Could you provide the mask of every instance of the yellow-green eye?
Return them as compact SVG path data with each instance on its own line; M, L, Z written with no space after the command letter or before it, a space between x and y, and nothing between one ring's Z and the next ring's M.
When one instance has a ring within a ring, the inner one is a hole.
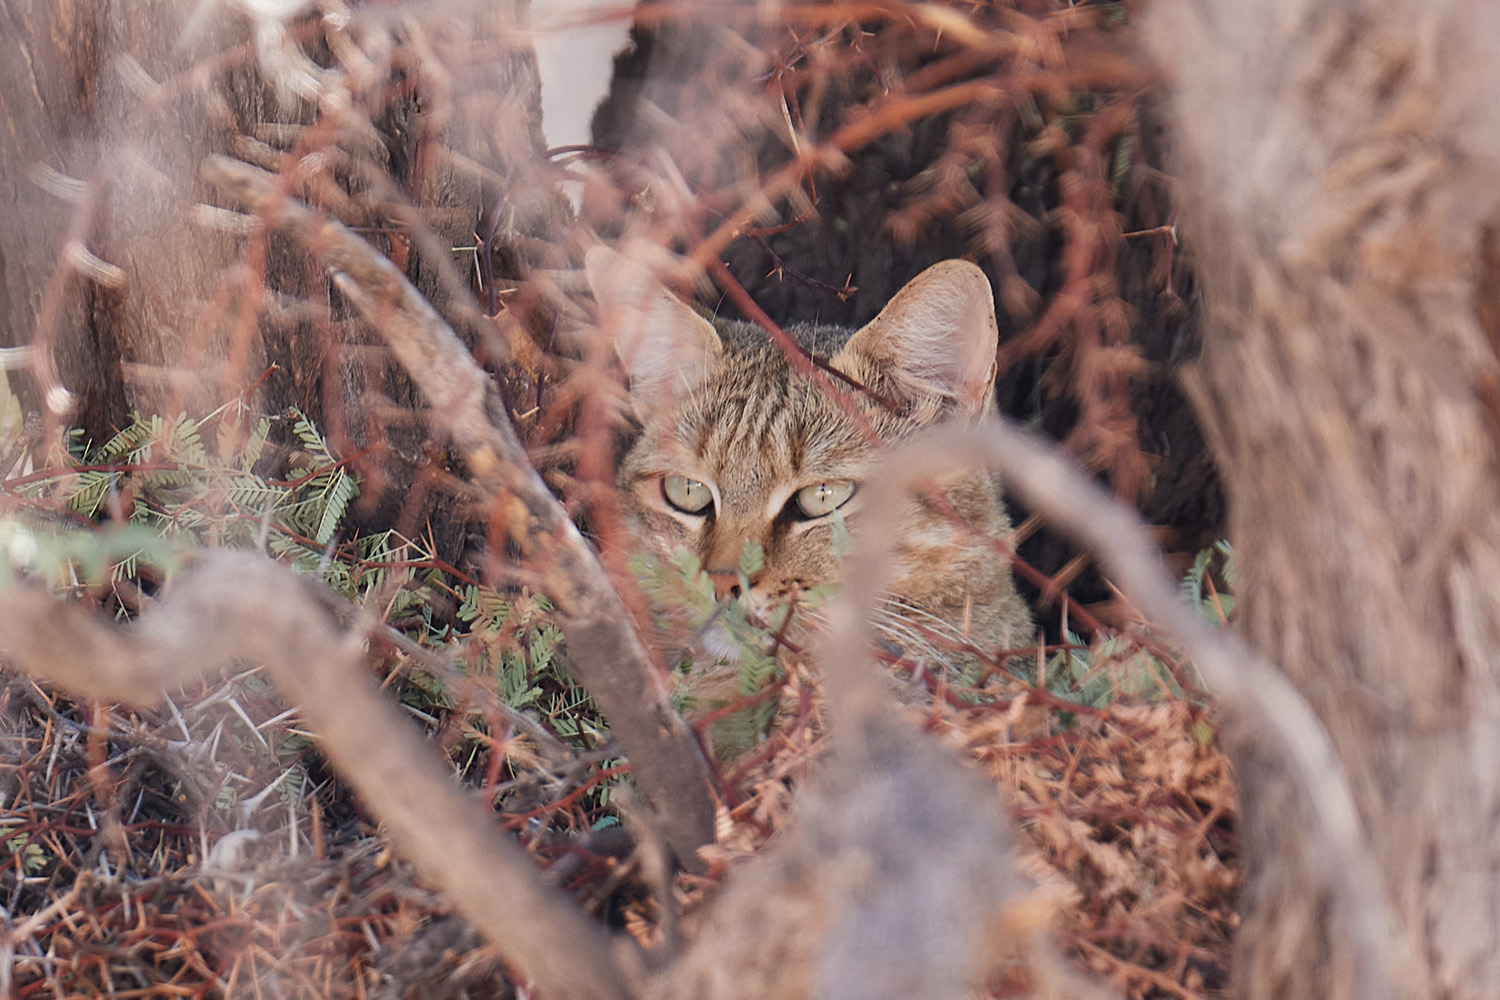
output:
M704 513L712 503L712 494L708 486L702 482L677 475L668 475L663 480L663 491L666 498L673 507L685 513L694 514Z
M855 489L855 482L847 480L830 480L813 484L802 488L796 493L796 503L802 515L809 518L821 517L842 506L852 495Z

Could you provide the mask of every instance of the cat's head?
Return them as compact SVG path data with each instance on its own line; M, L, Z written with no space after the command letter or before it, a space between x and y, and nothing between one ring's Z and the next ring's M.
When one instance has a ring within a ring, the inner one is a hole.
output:
M824 583L836 582L843 525L858 526L861 484L871 470L881 441L893 442L941 419L973 420L990 411L998 331L987 277L973 264L953 259L933 266L909 282L868 325L855 332L829 327L791 327L788 332L869 393L824 372L820 380L800 370L764 333L746 324L713 324L657 285L643 265L598 247L587 256L588 277L630 379L630 399L642 432L622 459L617 479L629 525L641 550L663 557L682 546L694 553L722 596L740 597L757 613ZM964 589L976 584L993 589L996 558L985 552L985 566L965 567L948 514L916 499L900 546L909 576L894 589L930 614L968 616L976 600ZM989 480L967 475L944 485L956 507L985 534L1009 530ZM753 547L761 552L759 571L749 575L750 593L740 595L742 558ZM1001 565L1006 592L1010 594L1008 567Z

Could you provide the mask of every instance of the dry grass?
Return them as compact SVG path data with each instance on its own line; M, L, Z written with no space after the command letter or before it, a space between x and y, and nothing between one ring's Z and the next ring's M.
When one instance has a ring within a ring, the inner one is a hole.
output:
M286 995L303 997L452 996L504 982L497 964L473 931L451 917L439 896L418 886L295 732L295 725L250 674L234 678L179 711L152 716L95 710L109 731L78 721L86 710L57 701L22 679L7 687L3 891L12 920L13 987L21 997L103 996ZM1021 920L1054 928L1073 961L1106 977L1128 997L1209 997L1225 995L1237 869L1232 779L1212 735L1212 715L1186 699L1126 700L1092 710L1001 674L984 688L990 704L964 705L963 691L918 712L927 729L964 750L991 778L1021 824L1022 871L1038 885ZM497 813L560 884L600 916L622 922L643 944L657 940L658 908L624 839L584 832L607 813L587 797L588 776L565 786L537 762L530 776L513 753L506 767L511 788L529 780L552 797L537 808ZM796 673L781 697L808 710L790 713L764 746L724 775L736 799L726 805L708 877L678 876L687 919L734 863L757 851L787 820L794 790L822 750L818 703ZM1011 996L1018 982L998 984L994 996Z

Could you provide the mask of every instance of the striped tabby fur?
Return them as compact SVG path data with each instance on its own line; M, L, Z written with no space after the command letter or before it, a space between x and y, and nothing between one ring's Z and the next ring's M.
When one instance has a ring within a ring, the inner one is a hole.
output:
M942 420L975 420L991 413L997 335L990 286L978 267L956 259L937 264L911 281L870 324L858 331L803 325L787 332L889 406L830 377L822 387L800 371L757 327L743 323L712 324L654 284L644 268L602 247L588 254L589 279L631 379L631 405L642 429L620 466L617 479L629 527L642 550L664 557L681 546L695 553L722 597L740 599L761 616L839 575L836 520L844 518L859 545L860 483L878 455L867 434L891 443ZM901 567L876 622L890 647L932 666L954 665L963 658L954 647L1011 648L1031 642L1030 613L1015 592L1009 566L982 536L1004 537L1012 529L994 482L983 472L968 472L942 482L944 496L973 530L955 526L951 512L929 498L912 498L905 507L905 529L897 541ZM705 676L697 683L699 696L718 701L735 695L735 647L710 627L693 657ZM738 567L748 544L763 550L763 567L740 594ZM869 424L864 429L832 397L841 390Z

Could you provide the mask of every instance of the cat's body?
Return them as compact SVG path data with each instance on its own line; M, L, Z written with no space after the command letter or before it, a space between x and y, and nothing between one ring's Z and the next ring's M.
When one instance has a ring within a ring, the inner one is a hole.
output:
M710 324L609 251L594 251L589 258L590 279L603 306L624 311L615 341L632 379L631 400L643 430L623 458L617 478L628 524L640 549L665 558L682 546L695 554L722 597L740 599L758 616L798 600L815 586L838 582L841 520L859 541L860 484L878 459L878 441L894 442L945 419L972 420L990 412L996 335L988 282L975 266L959 261L942 262L913 280L870 325L857 332L818 326L791 327L788 334L869 392L859 391L833 375L809 376L758 328L744 323ZM991 651L1030 643L1031 617L1014 590L1009 565L988 541L1012 530L994 483L981 471L944 480L940 497L913 497L907 503L897 549L902 565L877 624L889 648L938 668L964 658L963 647ZM709 628L696 658L710 673L732 678L735 649ZM745 578L740 573L747 548L761 551L761 569ZM722 698L735 692L730 685L701 693Z

